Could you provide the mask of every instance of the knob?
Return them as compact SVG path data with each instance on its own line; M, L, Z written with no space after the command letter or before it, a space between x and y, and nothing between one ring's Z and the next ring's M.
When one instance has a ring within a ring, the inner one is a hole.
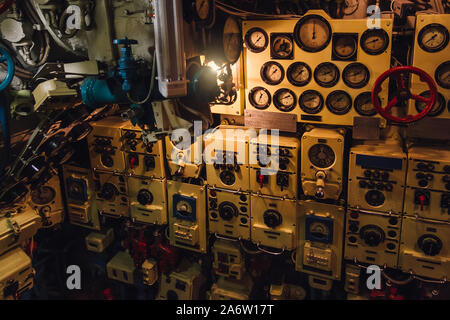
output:
M280 213L274 210L267 210L263 215L264 222L268 227L272 228L276 228L277 226L281 225L282 221L282 217Z
M219 214L222 219L228 221L230 220L234 217L238 215L238 210L236 206L233 203L229 202L222 202L219 206Z
M421 236L418 240L417 244L421 250L426 254L424 255L433 256L438 255L442 248L442 242L437 236L430 234L426 234Z
M388 172L383 172L381 175L382 180L386 180L385 181L389 180L389 176L390 176Z
M369 170L365 170L364 172L364 176L368 178L370 178L372 176L372 172Z
M113 184L109 183L105 183L102 187L100 194L100 197L106 200L110 200L114 198L113 197L119 193L117 189Z
M142 205L147 205L152 203L153 201L153 197L152 193L147 190L143 189L139 191L137 197L137 201Z
M373 247L378 246L383 240L384 242L385 235L383 230L379 227L375 225L367 225L360 229L360 235L361 237L367 245Z

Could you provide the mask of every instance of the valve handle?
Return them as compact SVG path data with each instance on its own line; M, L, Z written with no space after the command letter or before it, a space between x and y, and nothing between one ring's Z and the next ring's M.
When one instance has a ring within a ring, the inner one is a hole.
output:
M136 44L138 44L138 41L133 39L129 39L126 37L125 37L121 39L115 39L113 40L113 44L117 45L121 45L130 46Z
M12 57L6 49L2 47L0 47L0 54L1 54L0 58L0 62L6 62L7 68L8 68L6 77L5 78L0 84L0 92L6 89L11 83L13 79L15 72L15 65Z

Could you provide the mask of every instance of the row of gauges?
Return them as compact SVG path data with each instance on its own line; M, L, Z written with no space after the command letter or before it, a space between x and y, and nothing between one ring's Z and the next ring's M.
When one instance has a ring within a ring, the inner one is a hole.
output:
M287 68L286 76L289 82L295 86L306 86L311 80L313 75L316 83L325 88L329 88L335 86L339 80L340 76L340 71L336 65L330 62L325 62L318 65L312 74L311 68L305 62L294 62ZM368 84L370 77L370 72L366 66L358 62L347 64L342 73L342 77L345 84L351 88L362 88ZM268 61L261 68L260 74L263 81L270 85L277 85L281 83L286 75L282 65L275 61Z
M309 52L317 52L322 50L327 47L332 39L332 59L345 61L352 60L356 60L356 55L358 47L358 33L332 33L331 27L328 21L319 15L308 15L297 22L293 34L289 33L270 33L270 50L272 59L293 59L294 41L303 50ZM368 55L377 55L383 53L387 48L389 44L389 35L382 29L368 29L362 35L360 39L360 46ZM262 52L269 46L269 36L262 28L256 27L249 30L245 36L245 42L248 49L256 54Z
M324 99L321 93L315 90L307 90L302 93L298 99L298 104L303 111L308 114L316 114L322 111L324 105L334 114L341 115L348 113L352 107L352 98L348 93L342 90L337 90L329 93L324 103ZM278 110L285 112L289 112L295 109L297 105L297 95L290 89L283 88L276 91L273 96L273 103ZM272 102L272 97L270 93L266 88L260 87L255 87L249 91L249 100L253 107L260 110L268 108ZM362 116L372 116L376 114L371 98L371 92L363 92L356 97L354 103L355 110Z

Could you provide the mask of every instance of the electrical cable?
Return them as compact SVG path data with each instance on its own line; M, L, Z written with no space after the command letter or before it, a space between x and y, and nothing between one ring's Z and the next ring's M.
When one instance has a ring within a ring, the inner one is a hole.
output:
M151 80L149 90L147 95L145 99L141 101L135 101L131 96L130 92L127 93L127 96L130 102L131 102L134 104L141 105L145 103L150 99L153 90L155 75L156 77L156 52L154 52L153 56L152 69L151 76Z

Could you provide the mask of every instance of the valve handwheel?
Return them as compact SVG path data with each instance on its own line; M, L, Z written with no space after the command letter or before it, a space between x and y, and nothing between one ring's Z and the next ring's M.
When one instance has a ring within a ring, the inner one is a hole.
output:
M409 123L417 121L426 116L431 110L436 100L437 94L437 88L435 83L431 76L424 71L418 68L410 66L402 66L389 69L378 77L372 90L372 102L375 110L385 118L394 122L401 123ZM390 110L401 101L409 100L410 99L426 103L426 107L418 114L414 115L407 115L403 118L391 115ZM412 93L406 85L401 75L404 74L415 74L419 76L421 81L426 83L428 86L430 94L428 98ZM382 107L378 94L381 92L381 86L384 81L391 76L395 78L397 85L397 91L395 95L388 103L385 107Z
M0 84L0 92L10 85L13 79L15 72L15 67L14 62L11 56L8 52L7 50L2 47L0 47L0 60L1 64L6 62L7 68L7 74L5 78Z

